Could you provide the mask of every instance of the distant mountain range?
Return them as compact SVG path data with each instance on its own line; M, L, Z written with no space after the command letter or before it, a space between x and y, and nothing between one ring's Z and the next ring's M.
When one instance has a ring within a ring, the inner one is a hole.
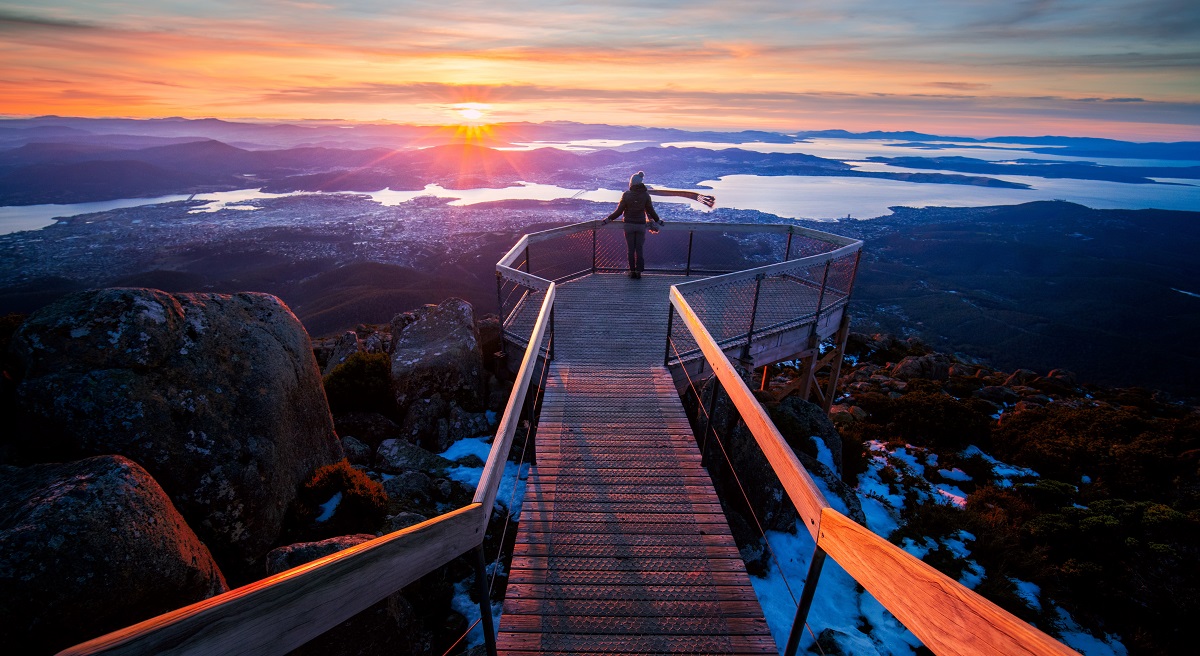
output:
M717 132L560 122L503 124L466 129L448 127L313 121L285 123L232 122L215 119L98 119L46 116L37 118L0 120L0 205L82 202L255 188L271 191L337 191L418 190L433 182L452 189L507 186L522 181L580 188L608 187L634 169L652 167L664 173L655 182L667 185L689 185L731 174L873 177L914 182L1022 188L1027 185L990 176L1005 174L1148 183L1151 176L1200 179L1200 167L1122 167L1083 162L1014 161L1002 164L964 157L875 157L873 161L930 172L862 171L841 161L797 153L763 153L734 146L748 143L791 144L816 139L888 139L909 149L997 148L1019 142L1027 152L1077 157L1188 160L1200 156L1200 143L1134 143L1103 139L1064 137L1001 137L986 139L941 136L908 131L852 133L840 130L807 131L790 134L758 131ZM704 142L731 146L723 150L664 147L668 143ZM550 146L603 140L604 146L576 152Z
M421 148L336 148L304 146L270 150L251 150L208 138L146 147L119 146L94 140L74 141L78 134L70 132L59 141L30 141L0 152L0 205L69 203L255 188L271 192L302 191L336 191L419 190L432 183L451 189L509 186L521 181L592 190L622 181L632 169L660 170L655 182L669 186L693 186L705 180L733 174L872 177L906 181L1021 188L1025 185L983 176L939 173L860 171L845 163L801 153L764 153L740 149L679 148L650 145L635 151L604 149L581 153L549 147L526 150L503 150L471 143L444 143Z

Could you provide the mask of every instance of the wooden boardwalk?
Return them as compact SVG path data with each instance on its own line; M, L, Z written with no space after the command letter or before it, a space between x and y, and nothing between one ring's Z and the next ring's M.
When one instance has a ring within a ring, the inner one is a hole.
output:
M537 432L537 463L528 481L498 637L500 653L778 654L701 458L670 376L663 364L669 285L685 280L677 276L647 276L635 281L616 274L596 274L559 286L555 314L555 359L550 369Z

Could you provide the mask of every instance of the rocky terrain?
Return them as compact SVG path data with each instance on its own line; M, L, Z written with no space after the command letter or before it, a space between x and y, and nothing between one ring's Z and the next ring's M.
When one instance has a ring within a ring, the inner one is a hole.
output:
M268 294L175 294L123 287L71 294L22 321L0 321L4 358L0 408L11 427L0 444L0 637L25 653L47 653L431 518L468 502L497 417L509 394L497 320L454 298L312 342L288 307ZM805 467L843 512L1009 610L1089 653L1187 653L1186 619L1200 609L1200 581L1191 565L1200 554L1200 408L1155 391L1097 386L1064 369L1003 371L964 356L936 352L915 338L853 334L831 416L797 397L774 398L796 372L787 362L773 368L761 400ZM711 438L699 440L755 587L768 589L788 567L803 569L795 512L726 400L716 404ZM466 648L458 641L469 628L471 564L458 558L298 650L310 654L402 653L435 654ZM824 653L908 653L916 641L829 565L818 604L811 620ZM500 534L487 535L487 554L509 551ZM520 507L501 501L495 520ZM501 565L493 603L504 595Z
M854 333L830 420L812 405L791 397L778 401L768 390L783 387L796 373L789 366L776 367L761 399L778 427L836 506L868 527L1020 617L1061 638L1084 654L1191 653L1187 619L1200 610L1200 578L1193 567L1200 543L1200 407L1144 388L1110 388L1085 382L1069 371L1002 371L931 350L918 340ZM811 553L811 546L752 439L719 402L714 423L730 455L727 461L710 436L707 458L749 569L769 587L787 565L783 549ZM810 618L825 653L904 653L917 643L907 632L869 613L872 604L844 573L827 568L817 596L839 600L842 606ZM741 501L731 469L744 484L749 505ZM844 608L846 603L859 605L862 616Z
M436 455L461 438L491 436L495 409L507 400L508 387L492 374L499 333L495 319L476 320L472 305L457 299L399 314L389 325L366 327L315 347L292 312L275 297L263 294L172 294L143 288L118 288L71 294L19 323L9 320L0 332L5 348L2 410L11 427L0 445L0 638L22 653L48 653L419 522L469 502L472 488L446 475L457 464ZM305 647L308 653L362 653L401 640L413 654L442 653L467 630L467 621L450 607L455 583L470 576L470 566L457 562L435 572Z

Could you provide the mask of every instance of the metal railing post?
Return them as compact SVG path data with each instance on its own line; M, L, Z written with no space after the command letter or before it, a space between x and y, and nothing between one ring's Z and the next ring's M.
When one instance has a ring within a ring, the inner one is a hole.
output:
M599 227L592 228L592 262L591 271L594 275L596 271L597 255L597 243Z
M765 275L760 273L756 275L755 279L756 285L749 325L747 335L747 340L741 355L741 360L745 361L749 359L751 345L754 326L755 323L762 280L764 279Z
M812 603L816 587L826 556L825 552L820 547L816 547L809 569L795 617L784 652L784 656L795 656Z
M792 244L793 234L791 227L789 227L785 252L784 262L787 262L790 258L790 253Z
M532 274L532 270L531 266L529 246L527 246L525 250L525 256L526 272Z
M816 324L819 320L824 298L831 261L826 261L816 311L814 315L814 332L815 330Z
M707 410L705 417L705 422L701 440L701 467L707 469L707 441L712 425L713 416L721 386L715 375L712 379L714 387L712 395L710 397ZM698 407L703 408L703 399L698 397Z
M671 352L672 336L674 311L672 305L668 302L668 320L666 334L666 341L664 357L664 366L669 364ZM682 367L682 359L680 364Z
M692 258L692 254L694 234L694 230L689 230L689 241L688 245L687 258L685 270L685 276L690 276L690 266Z
M482 545L475 549L477 556L475 566L476 583L481 615L482 628L484 635L486 648L488 656L497 656L497 646L490 600L490 591L486 576L486 563Z
M554 360L554 309L552 306L549 315L548 334L548 342L549 340L547 362L542 366L548 366L548 362Z
M501 327L503 331L504 323L507 319L503 305L503 277L498 270L495 275L496 279L497 294L498 312L501 318Z

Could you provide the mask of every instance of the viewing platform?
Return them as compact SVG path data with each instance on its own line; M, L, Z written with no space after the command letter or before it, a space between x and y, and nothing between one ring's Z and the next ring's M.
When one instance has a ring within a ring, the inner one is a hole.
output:
M647 271L637 280L620 270L626 249L621 227L591 231L593 271L575 272L569 258L579 246L579 233L566 229L511 252L499 267L502 306L507 305L505 334L518 350L546 290L515 270L536 274L565 271L554 298L553 345L537 427L537 463L528 480L498 638L499 653L616 653L778 654L701 455L679 395L691 376L705 372L696 343L677 336L683 352L668 347L668 331L676 327L670 300L671 288L695 281L690 296L702 307L715 310L711 321L727 349L751 366L804 355L812 342L835 335L816 332L827 265L793 267L767 275L712 275L747 263L742 253L753 252L759 259L786 261L794 244L798 254L819 249L804 236L770 227L764 232L739 231L746 226L675 225L647 239ZM823 328L836 334L850 290L846 287L827 294Z
M497 289L507 359L517 378L471 504L429 520L72 648L63 654L285 654L463 554L474 550L482 626L489 652L513 654L795 654L828 556L936 654L1074 654L1068 648L833 509L746 384L757 368L785 360L799 363L799 378L782 393L797 393L828 409L833 399L849 325L847 309L863 243L791 225L672 223L645 241L646 271L639 280L626 277L623 228L592 221L523 236L497 265ZM696 443L708 437L717 394L723 396L765 458L816 546L786 646L775 644ZM488 526L511 532L510 520L518 522L499 628L493 626L487 561L501 563L482 550ZM520 514L495 527L492 512L506 464L520 466L531 446L535 457ZM528 427L521 461L508 463L518 427Z

